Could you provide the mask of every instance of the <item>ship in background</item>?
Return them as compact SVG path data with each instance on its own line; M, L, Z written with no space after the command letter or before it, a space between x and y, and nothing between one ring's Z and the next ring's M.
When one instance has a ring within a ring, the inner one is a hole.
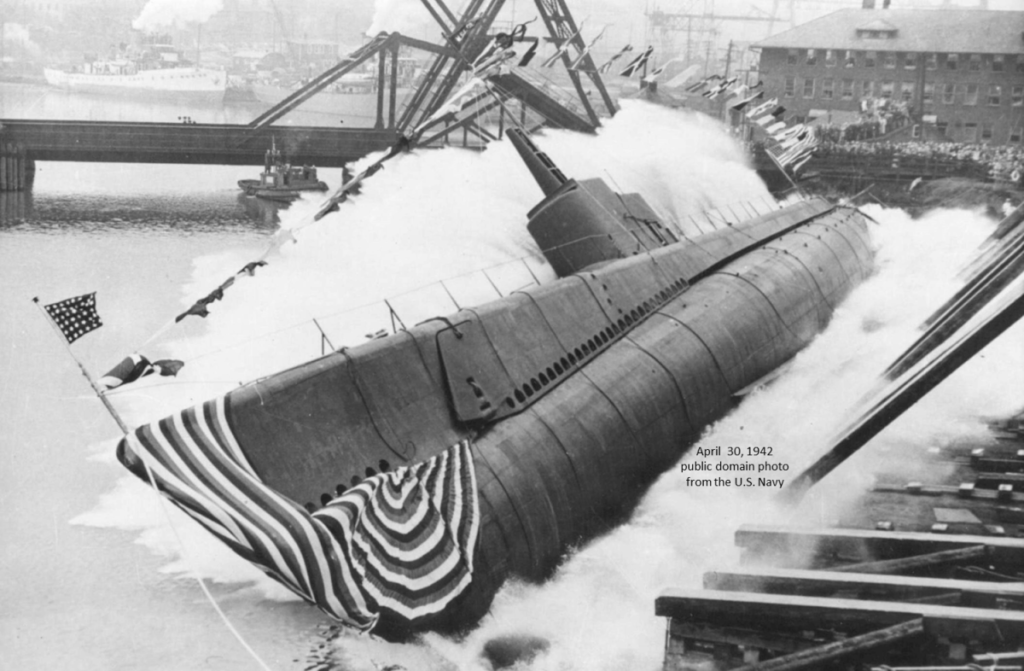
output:
M139 48L122 48L115 58L89 61L71 70L44 68L44 77L50 85L72 91L97 94L142 97L157 97L191 101L222 101L227 87L227 72L218 69L201 67L188 61L173 47L167 35L146 36Z

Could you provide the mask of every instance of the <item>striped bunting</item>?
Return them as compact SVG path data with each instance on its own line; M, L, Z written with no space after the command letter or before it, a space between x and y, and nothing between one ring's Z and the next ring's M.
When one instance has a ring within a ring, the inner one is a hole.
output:
M149 483L148 465L158 489L230 548L330 616L361 630L372 630L384 608L411 622L441 611L470 585L473 575L473 555L481 520L473 457L468 440L460 442L425 462L369 477L313 513L266 486L251 467L228 425L223 396L136 430L122 444L118 459L136 475Z

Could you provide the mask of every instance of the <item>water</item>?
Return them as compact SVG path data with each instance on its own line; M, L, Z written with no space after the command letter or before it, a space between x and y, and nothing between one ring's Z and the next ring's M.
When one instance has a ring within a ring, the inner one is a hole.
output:
M104 327L72 345L88 369L101 374L190 304L264 251L281 229L292 229L297 243L283 245L253 277L240 279L204 320L189 318L140 349L151 358L175 357L187 362L178 379L148 378L110 397L132 425L227 391L237 383L316 356L322 347L314 316L335 346L359 344L366 334L389 325L386 296L406 324L496 295L479 271L484 268L502 293L549 276L524 228L525 213L542 195L510 148L502 143L479 155L450 150L404 156L368 182L360 198L315 226L304 226L316 203L303 200L279 215L237 196L234 183L254 168L41 164L32 198L4 196L0 227L0 404L2 521L0 647L8 668L131 669L250 669L257 665L221 622L193 578L201 575L233 625L271 669L489 668L479 655L486 641L510 634L544 638L549 647L528 666L537 669L657 669L661 664L664 624L653 616L653 599L663 588L699 585L701 571L735 561L732 532L737 524L784 518L763 494L688 490L674 471L657 481L627 524L572 552L554 578L543 585L508 584L481 625L460 641L433 635L403 646L346 634L234 556L118 466L111 455L118 432L33 304L96 290ZM834 322L772 387L754 394L701 440L709 444L771 444L795 466L822 444L876 372L913 337L913 327L956 286L954 274L993 226L978 213L947 209L913 221L901 212L871 208L881 269L838 310ZM766 195L736 146L708 122L641 105L630 106L596 139L553 132L538 142L569 176L605 177L627 192L641 188L658 210L681 220L703 208ZM977 416L1018 408L1024 383L1019 326L1000 339L872 444L872 454L981 431ZM864 483L859 461L837 473L831 491ZM800 513L801 519L830 519L839 502L833 496ZM326 174L333 188L341 175Z

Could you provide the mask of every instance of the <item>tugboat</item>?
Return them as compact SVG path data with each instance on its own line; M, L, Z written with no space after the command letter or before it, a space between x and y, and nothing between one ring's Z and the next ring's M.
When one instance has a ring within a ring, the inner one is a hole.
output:
M280 152L272 141L272 146L265 154L265 165L259 179L246 179L238 181L238 185L246 195L283 202L289 202L296 199L305 191L325 191L329 188L325 182L318 180L316 168L311 166L294 166L284 161Z

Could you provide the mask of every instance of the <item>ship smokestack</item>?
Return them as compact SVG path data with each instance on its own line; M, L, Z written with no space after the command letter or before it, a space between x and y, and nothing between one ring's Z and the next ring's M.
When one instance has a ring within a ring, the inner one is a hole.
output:
M506 134L518 152L546 196L550 196L557 192L568 180L565 176L544 152L540 151L520 129L508 129Z

